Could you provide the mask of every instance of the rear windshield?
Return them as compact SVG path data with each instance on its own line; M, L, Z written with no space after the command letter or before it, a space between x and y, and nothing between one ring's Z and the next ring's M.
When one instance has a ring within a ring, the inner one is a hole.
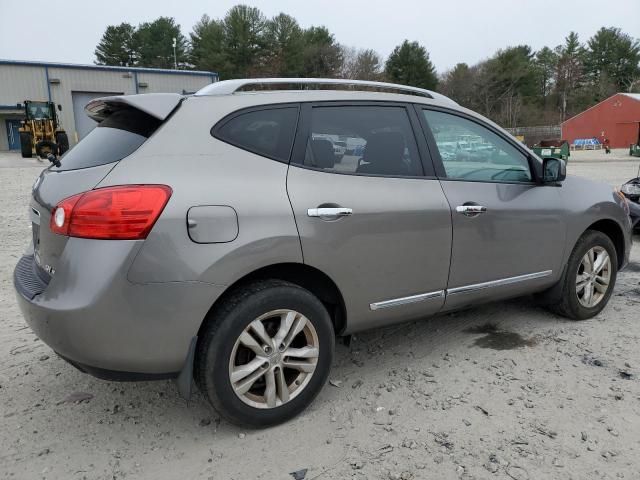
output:
M55 171L73 170L97 166L116 162L129 155L142 145L146 140L159 126L161 121L145 113L135 109L123 109L115 112L105 119L74 147L60 158L61 167L52 166L51 169Z

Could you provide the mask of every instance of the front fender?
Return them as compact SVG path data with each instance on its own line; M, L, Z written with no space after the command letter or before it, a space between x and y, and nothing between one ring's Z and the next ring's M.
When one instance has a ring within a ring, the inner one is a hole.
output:
M622 250L622 255L619 259L619 267L622 268L628 261L631 244L631 224L629 216L620 197L609 185L574 176L568 176L561 186L560 197L563 203L567 230L562 264L566 263L576 243L586 230L594 227L607 233L616 231L621 241L617 248Z

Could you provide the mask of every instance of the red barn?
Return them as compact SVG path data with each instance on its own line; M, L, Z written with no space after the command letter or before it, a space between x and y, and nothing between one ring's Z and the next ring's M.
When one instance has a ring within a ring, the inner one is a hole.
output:
M639 141L640 131L640 94L624 93L618 93L567 120L561 124L562 138L573 144L576 139L597 138L602 144L605 139L609 140L611 148L628 148L630 144L634 144Z

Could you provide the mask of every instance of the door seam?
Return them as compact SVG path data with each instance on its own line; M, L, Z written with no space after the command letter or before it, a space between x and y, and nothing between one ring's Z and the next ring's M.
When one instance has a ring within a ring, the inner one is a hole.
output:
M285 190L289 204L291 209L291 213L293 218L294 224L296 228L302 261L303 264L306 264L305 260L304 253L301 236L293 205L291 199L288 188L288 182L289 172L291 167L291 163L287 164L287 168L285 180Z
M441 310L445 306L448 295L448 291L453 261L454 229L453 211L452 208L451 203L447 196L441 181L442 180L438 179L438 184L449 207L450 221L451 232L450 241L450 248L449 267L447 276L446 283L444 290L444 297L445 299L441 308Z

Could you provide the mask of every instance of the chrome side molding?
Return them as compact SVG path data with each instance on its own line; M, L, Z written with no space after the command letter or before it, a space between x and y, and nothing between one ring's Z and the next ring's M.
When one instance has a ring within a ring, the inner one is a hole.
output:
M512 284L546 277L552 275L552 270L543 271L527 274L491 281L485 282L447 289L447 295L452 295L471 292L490 288L508 285Z
M543 271L527 274L491 281L468 285L445 290L430 292L373 303L370 304L370 310L374 311L382 309L420 302L431 299L464 293L468 293L495 287L504 286L517 283L546 277L552 275L552 270Z
M381 309L398 306L419 302L434 298L443 297L446 295L444 290L439 291L431 292L393 299L374 303L370 304L370 310L374 311Z

